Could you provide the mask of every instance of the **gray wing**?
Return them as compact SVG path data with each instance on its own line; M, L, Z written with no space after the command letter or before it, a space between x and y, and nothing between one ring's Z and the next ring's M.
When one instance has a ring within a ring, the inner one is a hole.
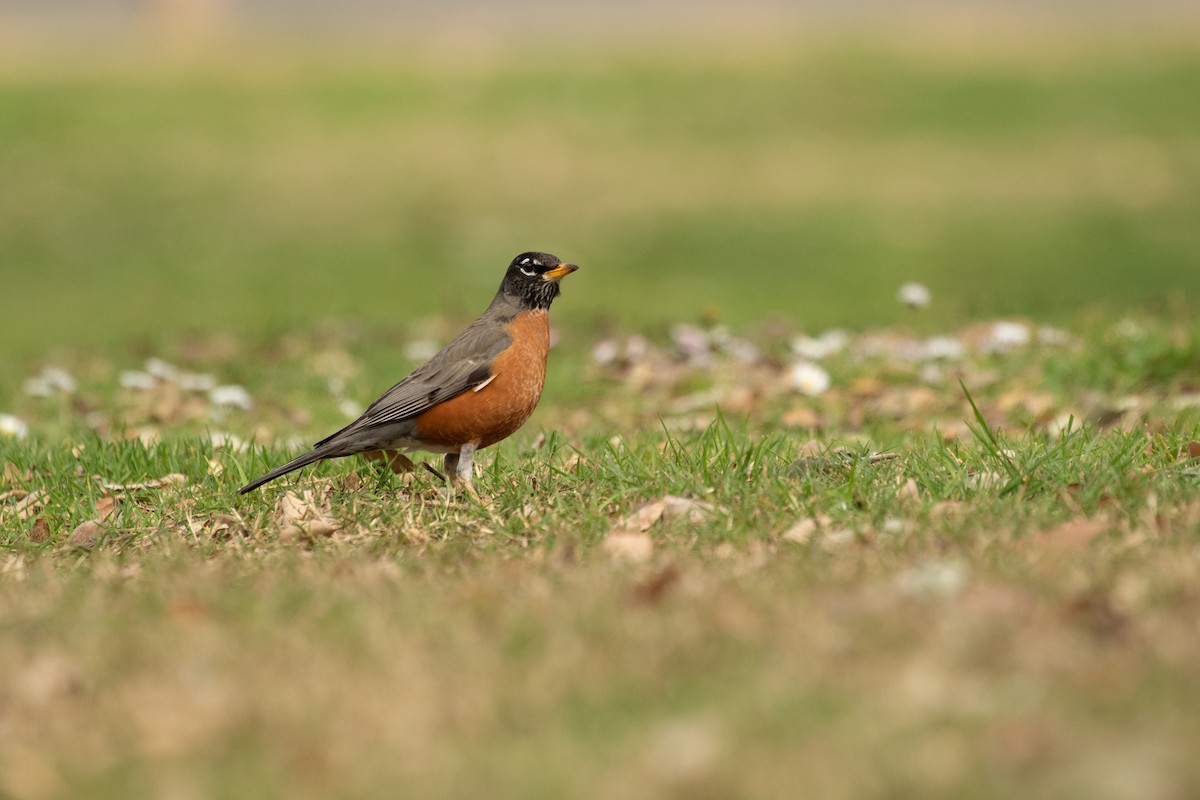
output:
M481 319L476 321L426 363L392 387L368 407L361 416L347 427L316 443L315 447L321 447L345 433L388 424L414 417L434 406L459 395L487 381L491 374L491 365L495 357L512 343L511 337L499 326Z

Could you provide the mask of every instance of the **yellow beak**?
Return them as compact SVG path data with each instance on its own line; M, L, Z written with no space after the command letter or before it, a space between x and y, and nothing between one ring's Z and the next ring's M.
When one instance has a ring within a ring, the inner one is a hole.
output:
M577 270L579 266L572 264L564 263L558 265L542 274L543 279L549 281L556 281Z

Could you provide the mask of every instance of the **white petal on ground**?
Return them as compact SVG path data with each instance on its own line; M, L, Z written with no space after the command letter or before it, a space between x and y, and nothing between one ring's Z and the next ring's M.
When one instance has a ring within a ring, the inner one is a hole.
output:
M946 377L942 366L933 362L928 362L923 364L918 372L918 379L923 383L932 385L936 385L944 383Z
M939 359L954 360L961 359L965 354L965 349L963 345L958 339L951 336L935 336L926 340L924 347L925 351L925 358L933 360Z
M49 397L56 393L73 394L78 387L73 376L63 368L54 366L46 366L38 376L26 380L23 385L23 391L26 395L34 397Z
M76 382L73 376L66 370L60 367L54 366L48 366L42 372L41 377L51 388L64 393L71 394L75 392L77 388Z
M618 342L614 339L609 338L599 341L593 348L591 354L593 361L599 364L604 365L612 363L618 356L620 349Z
M221 449L227 449L233 452L243 452L247 450L248 446L247 442L234 434L217 431L209 433L209 440L214 451Z
M1038 329L1037 334L1038 341L1043 344L1051 346L1065 346L1070 344L1072 340L1071 335L1065 331L1051 326L1043 326Z
M28 425L21 419L13 415L5 413L0 413L0 435L10 436L16 438L25 438L28 434Z
M930 305L932 297L929 289L922 284L915 282L906 282L898 289L897 299L903 304L912 308L924 308Z
M1078 430L1080 426L1080 415L1067 411L1063 411L1044 425L1043 428L1048 435L1056 438L1061 436L1069 430Z
M26 379L22 386L22 390L25 395L32 397L45 398L54 395L54 388L40 376Z
M212 404L219 406L240 408L246 410L253 408L254 404L253 400L245 388L239 385L224 385L213 388L209 393L209 399Z
M670 335L680 353L690 361L697 361L706 360L710 350L710 340L708 334L702 329L696 326L680 322L671 328Z
M135 370L124 370L119 373L118 380L119 385L123 388L138 391L148 391L154 389L157 384L157 380L151 373Z
M144 365L144 370L150 374L165 381L169 381L173 382L177 380L180 372L177 367L162 359L155 357L148 358Z
M725 352L734 359L737 363L749 364L758 361L761 355L758 347L748 340L740 337L732 337L725 341L722 346Z
M793 352L802 358L813 361L823 359L844 349L849 344L849 335L843 329L831 329L824 332L817 337L800 336L793 339L791 345Z
M1029 326L1021 322L1009 321L1000 321L993 324L990 330L981 343L981 347L984 352L1003 353L1028 345L1032 338L1032 332Z
M645 357L649 350L650 345L648 341L645 337L638 335L634 335L625 341L625 354L626 358L632 361L638 361Z
M808 396L818 396L828 390L831 384L831 379L829 373L817 364L807 361L797 361L790 369L788 373L788 383L796 390Z

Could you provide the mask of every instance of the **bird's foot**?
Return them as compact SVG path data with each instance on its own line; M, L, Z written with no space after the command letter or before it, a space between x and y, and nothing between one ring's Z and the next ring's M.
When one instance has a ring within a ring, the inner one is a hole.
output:
M446 477L450 483L463 482L470 485L473 479L473 458L476 448L473 444L466 444L461 446L459 453L449 453L445 455L443 465Z
M488 505L488 501L477 492L473 484L473 458L476 448L474 444L464 444L457 453L447 453L444 458L443 467L447 481L448 499L460 488L464 491L474 500L483 505Z

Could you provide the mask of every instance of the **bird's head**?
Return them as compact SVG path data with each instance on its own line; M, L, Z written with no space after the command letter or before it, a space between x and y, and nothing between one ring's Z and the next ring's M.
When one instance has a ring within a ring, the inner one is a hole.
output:
M527 252L516 256L509 266L501 286L501 292L515 299L524 307L535 309L547 309L560 292L559 282L562 278L578 269L577 265L564 263L554 255L538 252Z

